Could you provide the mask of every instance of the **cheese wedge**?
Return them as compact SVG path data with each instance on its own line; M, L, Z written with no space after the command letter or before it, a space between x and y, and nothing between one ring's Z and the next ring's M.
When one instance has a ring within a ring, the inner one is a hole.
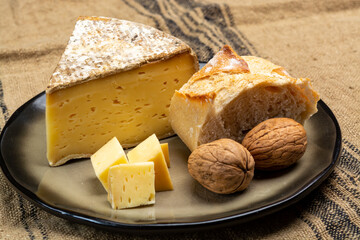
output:
M167 167L166 161L159 142L155 134L153 134L138 145L133 149L127 153L129 163L144 162L154 162L155 172L155 190L160 191L173 190L173 185L171 180L169 171Z
M162 143L161 145L160 143L162 151L164 155L165 160L168 168L170 167L170 161L169 150L168 143Z
M50 166L57 166L63 164L71 159L89 157L115 135L124 148L134 146L154 133L160 138L171 136L173 132L168 120L170 100L175 90L180 88L198 69L198 64L196 56L189 46L180 40L170 35L148 26L132 22L112 18L96 17L80 17L76 23L75 28L63 55L51 78L46 91L46 116L47 156Z
M108 190L108 177L109 167L120 164L124 164L128 163L126 155L121 145L115 136L103 146L96 152L91 156L91 161L96 175L104 187L107 192Z
M155 178L154 169L154 162L141 162L139 163L122 164L111 167L109 171L109 186L108 199L113 209L119 209L137 207L137 206L153 204L155 203L155 191L154 182Z

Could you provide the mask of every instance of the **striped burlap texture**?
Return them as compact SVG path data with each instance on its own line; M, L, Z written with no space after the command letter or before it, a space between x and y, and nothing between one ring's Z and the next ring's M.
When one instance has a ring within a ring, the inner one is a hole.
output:
M330 177L306 198L284 210L251 222L224 228L202 232L182 233L167 235L138 236L104 231L91 227L73 223L51 215L37 207L16 193L6 181L4 176L0 173L0 239L122 239L139 238L162 239L326 239L360 239L360 149L360 114L359 110L360 102L360 40L360 1L345 0L295 1L291 0L251 1L219 1L210 0L196 1L166 0L144 1L139 0L67 1L55 2L28 0L24 1L8 0L0 0L0 106L0 126L3 127L6 121L18 107L43 90L65 47L78 15L114 17L144 23L170 33L186 41L197 53L201 61L208 61L225 43L231 46L241 55L256 55L270 60L286 68L295 77L310 77L314 87L320 94L322 100L332 109L340 124L342 132L343 147L339 163Z

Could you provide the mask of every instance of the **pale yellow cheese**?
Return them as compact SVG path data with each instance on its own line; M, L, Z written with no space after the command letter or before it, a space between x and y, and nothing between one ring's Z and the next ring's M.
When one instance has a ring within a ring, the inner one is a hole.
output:
M170 159L169 152L168 143L162 143L161 145L160 143L162 151L164 155L165 160L168 168L170 167Z
M103 146L95 153L91 157L91 161L96 175L106 190L108 192L108 177L109 167L120 164L128 163L127 158L123 149L116 137L114 137Z
M141 162L139 163L133 163L116 165L111 167L109 171L109 186L108 199L113 209L119 209L137 207L137 206L153 204L155 203L155 188L154 183L155 179L154 168L154 162Z
M144 162L154 162L155 172L155 190L160 191L173 190L173 185L171 180L169 171L167 167L164 155L161 148L160 143L155 134L153 134L138 145L133 149L127 153L129 163Z
M191 76L195 72L194 57L188 53L183 53L164 61L154 62L135 69L65 88L46 94L46 122L47 144L47 158L51 166L61 165L71 159L88 157L94 153L112 137L116 136L124 148L134 146L154 133L161 138L174 134L168 120L170 100L175 90L180 88Z

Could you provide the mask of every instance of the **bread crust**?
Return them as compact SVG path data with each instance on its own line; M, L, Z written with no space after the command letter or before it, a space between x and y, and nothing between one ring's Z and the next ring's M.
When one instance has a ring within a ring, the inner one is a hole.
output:
M246 132L263 120L274 117L287 117L292 118L302 124L312 115L317 112L317 103L320 97L312 88L310 80L306 78L293 78L281 67L261 58L253 56L239 56L228 46L224 46L217 54L180 89L173 95L170 107L170 121L173 129L192 152L199 145L224 137L233 139L237 141L241 141Z

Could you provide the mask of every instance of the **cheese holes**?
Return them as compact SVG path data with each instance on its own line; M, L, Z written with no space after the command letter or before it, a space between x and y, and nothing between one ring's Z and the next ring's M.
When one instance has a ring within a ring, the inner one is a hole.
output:
M158 119L162 119L167 117L168 116L164 113L160 115Z
M153 201L155 197L155 195L154 194L150 194L149 199L148 197L148 201Z
M71 123L75 121L74 118L76 116L75 112L74 114L70 114L69 116L69 120L67 120Z
M179 83L179 79L175 78L174 81L175 83Z
M115 99L113 100L113 104L120 104L121 102L119 100Z
M96 107L92 107L90 108L91 112L95 112L96 111Z
M59 150L65 149L68 145L64 145L60 147L59 146Z

